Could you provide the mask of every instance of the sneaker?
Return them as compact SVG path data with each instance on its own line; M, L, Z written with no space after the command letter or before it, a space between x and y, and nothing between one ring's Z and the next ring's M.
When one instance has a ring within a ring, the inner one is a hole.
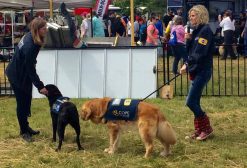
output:
M32 137L29 133L25 133L21 135L23 139L27 142L32 142L33 141Z
M204 132L200 132L202 133L195 139L199 141L206 140L213 132L212 128L211 130L210 130L206 132L202 131Z
M200 134L200 132L196 131L190 135L185 137L186 140L191 139L197 139L197 138Z

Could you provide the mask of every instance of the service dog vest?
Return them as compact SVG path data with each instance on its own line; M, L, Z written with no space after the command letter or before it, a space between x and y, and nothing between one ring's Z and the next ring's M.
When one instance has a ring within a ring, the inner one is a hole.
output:
M137 107L140 101L141 100L123 99L112 99L108 104L107 111L104 116L105 119L108 120L121 120L132 121L136 119Z
M70 101L69 100L69 98L67 97L61 97L57 99L53 105L51 111L58 114L63 103Z

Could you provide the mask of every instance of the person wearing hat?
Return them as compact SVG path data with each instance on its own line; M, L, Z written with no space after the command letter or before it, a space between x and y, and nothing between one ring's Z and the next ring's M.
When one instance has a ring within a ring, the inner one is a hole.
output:
M145 45L146 40L147 36L147 31L146 33L147 29L147 24L145 20L141 17L140 17L138 21L140 25L139 34L139 42L136 43L139 45Z

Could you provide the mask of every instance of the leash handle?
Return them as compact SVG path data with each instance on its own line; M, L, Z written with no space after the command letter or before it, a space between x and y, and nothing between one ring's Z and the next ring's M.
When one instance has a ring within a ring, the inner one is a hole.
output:
M164 83L166 84L164 84L154 91L147 96L141 100L139 101L143 101L149 97L153 94L158 91L163 87L171 82L179 76L182 74L176 74L173 78L166 82Z

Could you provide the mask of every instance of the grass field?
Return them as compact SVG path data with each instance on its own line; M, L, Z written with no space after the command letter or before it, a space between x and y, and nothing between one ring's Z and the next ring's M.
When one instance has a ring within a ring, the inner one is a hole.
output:
M172 147L173 154L165 159L159 156L162 145L156 140L155 145L154 152L148 160L143 158L145 150L143 145L137 132L133 131L127 131L122 135L119 150L113 156L103 153L104 148L108 147L108 135L105 125L94 125L93 123L80 120L81 129L82 131L81 138L81 142L86 151L77 151L77 147L75 143L75 134L71 127L67 127L65 137L65 141L60 152L54 152L57 144L51 142L52 133L51 128L51 122L47 99L34 99L32 105L32 116L29 120L31 127L41 130L41 134L35 137L34 143L25 143L19 136L19 129L15 112L15 99L7 97L0 97L0 168L8 167L12 168L46 168L50 167L87 168L148 168L209 168L213 167L222 168L228 167L233 168L242 168L247 167L247 97L222 97L218 98L212 97L202 97L202 104L204 110L207 111L212 123L214 130L214 137L202 142L190 141L185 140L184 137L193 130L193 115L185 105L185 97L176 97L170 100L156 99L151 99L147 101L161 108L167 118L173 126L177 134L178 140L176 145ZM86 99L72 99L79 109Z

